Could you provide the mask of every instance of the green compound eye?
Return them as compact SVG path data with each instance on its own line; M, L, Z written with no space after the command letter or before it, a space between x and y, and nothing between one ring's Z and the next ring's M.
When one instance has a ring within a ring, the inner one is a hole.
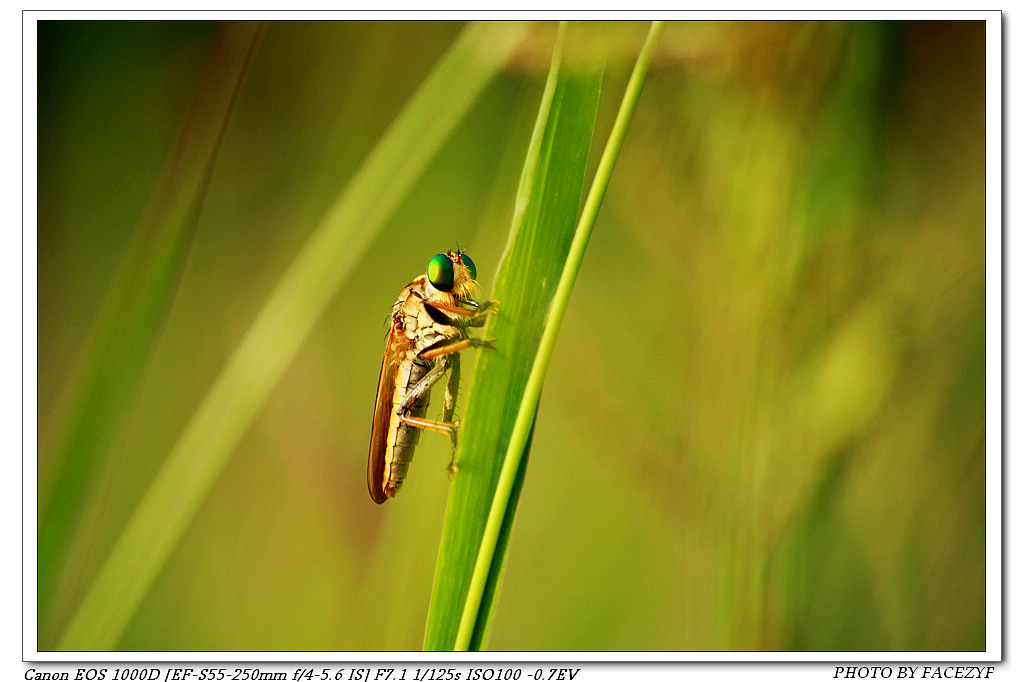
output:
M470 276L475 281L477 277L477 269L474 262L468 255L464 253L460 253L460 260L467 268L469 270Z
M430 282L436 289L445 292L450 292L454 284L454 269L452 261L444 254L437 254L428 262L427 275Z

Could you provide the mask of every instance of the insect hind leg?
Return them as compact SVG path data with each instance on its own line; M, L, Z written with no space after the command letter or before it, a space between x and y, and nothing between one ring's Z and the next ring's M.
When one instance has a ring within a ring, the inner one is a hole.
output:
M448 434L453 445L452 458L448 466L449 480L453 477L458 468L455 464L454 460L455 456L455 451L454 447L457 442L457 436L460 423L458 420L451 422L439 422L422 418L405 415L400 415L399 420L403 423L412 427L431 430L436 432Z
M447 368L448 364L448 358L442 358L408 391L401 402L398 407L398 413L401 417L412 408L418 400L427 394L432 387L443 375Z
M460 378L460 363L458 353L447 355L441 355L434 366L410 389L399 405L397 416L400 421L409 426L447 434L451 441L452 457L448 466L449 478L453 477L458 468L455 462L455 456L460 422L453 419ZM446 387L442 418L440 422L407 414L420 399L427 394L434 384L438 382L445 371L451 370Z
M456 431L460 425L459 421L451 422L441 422L408 415L400 415L398 419L403 423L416 428L426 429L441 433L451 434Z

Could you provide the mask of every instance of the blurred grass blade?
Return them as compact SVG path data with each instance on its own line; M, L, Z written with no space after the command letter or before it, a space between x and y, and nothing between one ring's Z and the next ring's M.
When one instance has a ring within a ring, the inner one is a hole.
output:
M486 335L497 337L497 351L481 354L469 390L459 448L459 470L451 487L425 634L425 650L452 650L456 645L456 635L506 447L530 369L533 364L545 318L564 259L568 252L580 204L604 67L578 70L568 75L560 60L566 35L565 25L560 30L518 192L511 237L496 282L495 297L502 301L501 313L491 318ZM486 612L477 630L480 642L488 620ZM500 564L489 581L494 590L499 582Z
M469 25L385 134L289 268L202 401L82 601L60 643L61 650L100 650L113 648L128 621L270 391L321 314L384 222L426 167L454 127L505 60L525 29L521 24L505 22Z
M117 437L131 417L131 411L186 262L211 173L237 95L263 31L263 23L231 22L222 24L214 37L192 106L174 144L172 154L155 185L106 294L67 391L63 411L51 444L43 446L44 456L40 457L38 575L40 594L53 595L55 581L70 539L78 536L75 523L86 515L81 513L83 499L97 475L97 461L117 445Z
M452 487L428 624L426 649L480 650L485 645L493 618L510 532L523 481L542 384L582 258L663 26L655 21L637 61L574 234L564 221L575 222L575 208L561 183L572 183L572 199L579 201L587 152L579 150L586 119L590 121L586 139L591 136L601 76L579 79L559 77L557 52L551 69L558 82L537 157L530 156L523 177L532 177L532 187L520 187L520 199L527 203L513 224L514 238L497 280L495 297L503 302L502 315L493 318L486 333L499 339L500 352L482 355L473 379L460 446L460 473ZM564 165L564 144L577 147L572 155L579 166ZM566 123L577 128L562 139L557 130Z

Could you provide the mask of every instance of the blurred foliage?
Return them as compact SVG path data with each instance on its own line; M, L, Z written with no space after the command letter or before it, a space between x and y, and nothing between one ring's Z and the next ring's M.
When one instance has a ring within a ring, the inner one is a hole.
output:
M664 33L578 279L546 382L490 644L492 650L981 650L985 644L984 24L980 22L775 22L672 22ZM420 649L448 485L446 438L424 436L402 496L382 510L364 492L366 448L389 305L433 254L458 245L473 254L485 292L492 286L550 53L554 24L539 24L503 74L492 83L369 251L268 400L118 645L127 650L374 650ZM86 495L63 526L39 541L60 545L39 595L39 647L54 648L74 608L195 408L291 261L377 139L460 31L460 24L435 22L271 23L227 128L172 306L122 431L106 458L80 471ZM39 487L53 484L53 438L67 417L63 402L101 303L190 103L216 25L190 22L44 22L39 25ZM604 92L620 93L647 24L593 24L593 40L611 54ZM602 100L596 139L605 139L618 99Z

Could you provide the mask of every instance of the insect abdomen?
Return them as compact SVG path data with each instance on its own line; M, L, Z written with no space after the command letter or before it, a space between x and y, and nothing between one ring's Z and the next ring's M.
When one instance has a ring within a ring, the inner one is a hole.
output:
M399 420L398 409L409 390L417 384L431 368L431 364L417 360L405 361L399 369L394 393L388 438L388 448L385 466L384 492L389 497L394 497L404 481L418 441L421 429L409 426ZM426 412L429 402L429 391L404 412L410 417L422 418Z

